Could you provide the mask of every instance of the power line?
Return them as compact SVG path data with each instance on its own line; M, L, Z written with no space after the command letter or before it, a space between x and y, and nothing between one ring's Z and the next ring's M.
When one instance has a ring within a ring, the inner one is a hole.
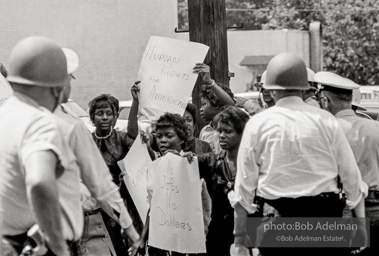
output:
M248 8L244 9L234 8L226 8L226 11L244 12L248 12L261 11L261 10L266 11L270 11L270 8ZM378 12L379 10L379 9L375 8L358 8L360 9L348 10L344 10L351 13L353 13L361 11L365 12L369 12L373 11L374 12ZM319 8L320 9L293 9L294 11L303 12L323 12L325 11ZM187 10L189 9L186 6L185 8L182 8L180 9ZM272 9L278 8L280 7L272 7Z
M250 12L263 10L266 11L270 11L270 9L264 8L254 8L242 9L230 8L226 8L226 11L233 11ZM352 13L360 11L379 11L379 9L369 8L361 8L359 9L354 9L354 11L350 10L346 10ZM325 10L319 9L294 9L295 11L304 12L322 12ZM276 8L278 7L275 7L272 9Z

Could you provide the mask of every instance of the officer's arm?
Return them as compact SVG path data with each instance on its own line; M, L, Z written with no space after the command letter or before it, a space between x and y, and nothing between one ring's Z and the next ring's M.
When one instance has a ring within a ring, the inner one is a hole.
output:
M147 214L145 224L142 231L141 235L138 240L133 241L131 245L128 250L128 255L130 256L135 256L139 248L143 248L146 242L149 229L150 215L150 209L149 209Z
M29 202L35 214L37 223L44 233L49 248L57 255L69 255L68 247L63 234L63 230L60 217L61 213L58 194L57 183L57 172L56 168L57 164L57 156L51 151L39 151L34 153L33 153L26 159L24 164L25 168L25 181Z
M90 192L92 197L96 199L103 210L111 217L117 221L120 221L121 227L126 228L128 227L133 223L126 209L118 188L113 181L108 168L99 150L87 129L82 122L78 122L75 126L68 142L76 157L80 170L81 179Z

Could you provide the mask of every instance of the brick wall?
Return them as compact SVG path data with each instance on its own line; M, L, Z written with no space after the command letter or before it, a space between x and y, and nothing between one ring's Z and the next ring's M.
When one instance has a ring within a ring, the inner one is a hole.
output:
M6 65L12 48L22 38L33 35L39 35L46 36L56 41L60 46L70 48L78 53L80 60L80 66L75 75L77 79L72 81L72 88L71 97L86 110L89 100L102 93L111 93L121 100L131 99L130 87L137 78L140 60L150 35L163 36L175 38L174 29L177 25L177 0L13 0L11 1L2 1L0 11L1 30L0 61Z

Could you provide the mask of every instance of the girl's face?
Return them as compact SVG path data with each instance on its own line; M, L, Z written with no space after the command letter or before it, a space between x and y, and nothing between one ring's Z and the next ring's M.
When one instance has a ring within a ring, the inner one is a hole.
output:
M183 116L184 119L188 129L188 134L189 136L188 135L189 138L193 136L193 134L195 126L193 117L190 112L186 111L185 112Z
M229 122L226 124L222 122L218 122L217 126L217 130L220 134L220 147L224 150L229 150L238 149L241 140L242 134L238 134L235 129L233 125Z
M180 152L182 146L183 140L181 140L174 129L175 128L169 127L165 127L167 128L158 128L156 131L156 139L158 147L163 155L164 154L165 154L167 150L175 150L179 152Z
M109 106L106 107L98 108L95 110L94 117L94 124L97 130L100 131L105 132L109 132L111 129L115 120L115 118L111 107Z
M211 105L209 100L203 97L202 96L201 101L200 115L203 120L207 122L211 122L213 119L218 113L219 112L218 109Z

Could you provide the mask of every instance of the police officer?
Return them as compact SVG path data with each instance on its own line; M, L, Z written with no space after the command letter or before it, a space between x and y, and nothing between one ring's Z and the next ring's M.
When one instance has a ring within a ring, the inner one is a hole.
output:
M48 38L33 36L22 40L12 50L9 61L7 80L13 85L14 95L6 101L0 110L0 212L2 221L0 229L4 238L20 253L28 240L27 231L37 223L42 232L49 250L48 255L71 255L70 245L81 237L83 226L82 210L80 205L79 170L73 154L64 140L61 132L52 113L58 105L63 87L69 80L65 55L60 47Z
M314 99L318 89L317 87L317 83L315 82L314 77L315 74L311 69L307 68L307 78L309 86L310 86L308 90L304 90L302 96L303 99L306 103L314 106L320 108L320 107L316 99ZM263 85L265 84L267 70L266 69L262 75L261 80L260 82L255 84L255 85L259 90L261 93L263 99L261 99L267 106L264 108L268 108L276 104L274 100L271 96L269 91L264 89Z
M242 137L237 159L237 171L235 185L235 191L230 193L229 198L235 209L236 216L243 216L254 213L257 209L255 197L261 198L264 215L288 217L341 217L343 208L339 196L337 177L340 176L347 195L347 203L357 216L364 217L364 208L362 199L367 191L367 185L363 182L352 151L344 134L336 119L329 113L305 103L302 99L302 90L308 90L307 71L304 62L298 57L290 53L283 53L274 57L269 63L264 88L270 91L276 105L251 117L246 126ZM260 252L263 256L284 254L293 255L305 255L316 250L312 248L285 248L277 250L273 248L260 248ZM237 220L235 226L235 241L246 235ZM265 240L267 236L263 236L260 244L268 245L276 241ZM319 253L327 253L330 248L324 250L320 249Z
M365 249L365 255L379 255L379 247L376 241L379 237L379 145L379 122L365 118L358 117L352 109L353 94L353 90L358 90L360 86L352 81L330 72L321 71L315 75L315 80L323 86L321 101L322 108L333 114L338 120L347 138L352 149L360 170L363 181L369 186L369 193L365 200L365 206L366 217L370 217L370 248Z
M320 106L316 98L317 96L318 90L317 83L314 78L315 74L311 69L307 68L307 74L308 82L310 86L309 90L305 90L303 93L302 97L305 103L312 105L318 108L320 108Z
M269 108L275 105L275 101L274 100L271 96L269 92L270 91L265 90L263 86L264 84L265 83L267 70L265 70L262 75L261 78L260 82L254 84L254 86L258 89L259 93L259 100L260 104L263 109Z
M107 255L115 255L117 248L113 245L101 214L108 214L108 220L119 228L117 237L123 245L120 228L131 242L135 242L140 238L134 227L131 219L120 195L118 188L113 182L108 168L103 159L100 152L91 135L82 122L70 114L70 109L66 106L71 90L71 84L69 81L64 88L62 95L61 105L54 111L55 115L59 117L58 122L63 131L63 135L76 157L79 164L81 179L84 185L81 187L82 193L82 204L84 212L85 224L85 230L89 230L84 235L78 244L78 250L83 256L96 254ZM79 65L79 56L72 50L67 48L63 48L67 62L67 72L72 77ZM120 225L116 225L116 220ZM127 249L123 246L122 249Z

